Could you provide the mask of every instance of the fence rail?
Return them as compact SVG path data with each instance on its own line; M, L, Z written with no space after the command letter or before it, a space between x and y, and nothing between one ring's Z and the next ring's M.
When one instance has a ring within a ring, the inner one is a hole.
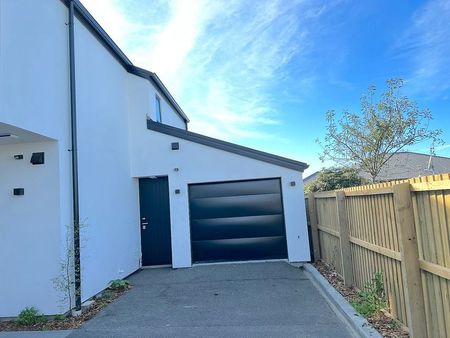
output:
M362 288L366 282L370 281L375 272L382 272L384 280L389 310L392 315L408 326L411 337L450 337L450 174L444 174L399 181L375 184L327 192L311 193L307 195L308 216L315 260L319 258L333 266L344 279L345 284Z

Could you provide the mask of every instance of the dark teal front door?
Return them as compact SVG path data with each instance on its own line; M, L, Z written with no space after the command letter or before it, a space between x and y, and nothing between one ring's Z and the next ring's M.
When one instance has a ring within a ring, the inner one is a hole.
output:
M139 180L140 200L140 223L141 231L142 263L143 266L157 265L167 265L172 263L171 248L170 211L169 198L168 177L158 177L156 178L143 178Z

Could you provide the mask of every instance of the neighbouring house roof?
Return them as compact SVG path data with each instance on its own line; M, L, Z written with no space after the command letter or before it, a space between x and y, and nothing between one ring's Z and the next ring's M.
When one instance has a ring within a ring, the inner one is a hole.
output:
M377 181L386 181L410 178L420 176L425 176L450 172L450 158L439 156L431 156L428 154L424 154L412 152L401 152L394 155L383 167L377 178ZM363 179L367 179L371 177L366 173L361 172L360 175Z
M424 154L412 152L399 152L394 155L384 166L381 171L376 180L378 182L405 179L421 176L427 176L436 174L449 173L450 171L450 157L435 156L431 156L428 154ZM320 171L318 171L307 177L303 181L305 185L315 181ZM360 171L359 176L364 180L369 180L370 176L368 173Z
M320 172L321 171L317 171L312 174L308 176L304 179L303 178L303 182L305 186L310 183L314 182L317 178L317 177Z
M243 156L265 162L290 169L303 172L309 166L305 163L283 157L264 152L250 148L227 142L192 132L160 123L158 123L148 119L147 124L148 129L154 131L179 138L225 151Z
M128 72L135 75L149 80L158 88L177 114L187 123L189 119L170 93L156 74L150 71L138 67L134 65L100 25L80 2L79 0L72 0L74 4L75 14L78 19L86 26L103 45L119 62L126 70ZM59 0L67 6L69 5L69 0Z

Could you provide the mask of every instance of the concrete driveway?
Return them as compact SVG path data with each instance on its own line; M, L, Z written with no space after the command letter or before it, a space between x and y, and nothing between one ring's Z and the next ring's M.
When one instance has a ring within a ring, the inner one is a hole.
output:
M109 306L81 328L69 335L70 338L83 337L267 337L352 337L349 332L302 270L283 262L271 262L269 263L258 263L197 266L189 269L148 269L139 272L128 278L134 287L126 294Z

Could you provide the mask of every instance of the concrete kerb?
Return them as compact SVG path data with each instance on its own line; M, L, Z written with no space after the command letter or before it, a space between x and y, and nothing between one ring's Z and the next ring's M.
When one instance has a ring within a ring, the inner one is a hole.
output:
M358 314L350 304L311 264L303 264L302 266L308 277L318 290L319 290L330 305L334 312L340 317L350 330L354 332L355 337L374 338L382 338L382 336L369 324L365 318Z
M73 332L73 330L55 330L51 331L12 331L0 332L0 338L66 338L69 334Z

